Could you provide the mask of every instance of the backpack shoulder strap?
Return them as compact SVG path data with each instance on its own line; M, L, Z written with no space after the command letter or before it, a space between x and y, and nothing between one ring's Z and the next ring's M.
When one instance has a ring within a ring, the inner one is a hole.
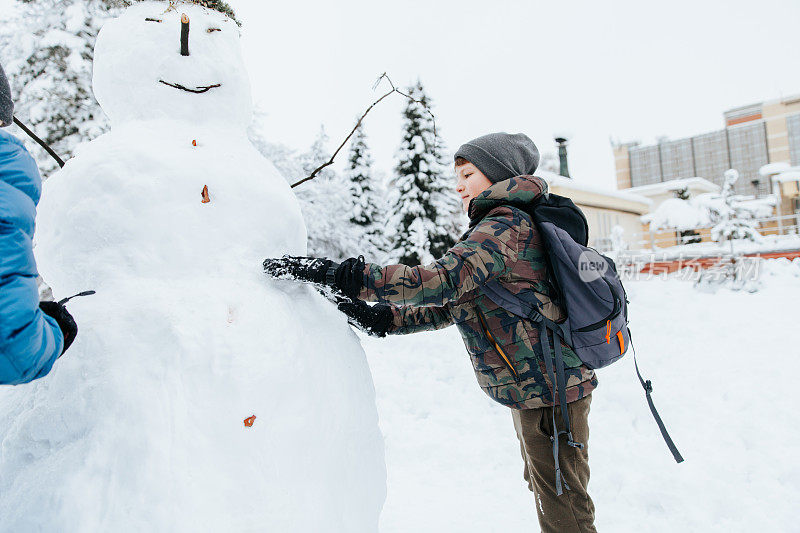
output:
M502 285L499 281L493 279L486 282L482 287L484 294L496 304L507 311L521 317L533 319L540 314L538 310L542 305L541 301L533 295L530 295L531 301L525 300L513 293Z
M651 396L653 389L651 381L643 379L638 367L635 350L630 332L628 329L629 337L633 348L635 369L639 380L646 394L646 399L652 414L669 449L677 463L682 463L684 459L673 442L663 422L656 409Z

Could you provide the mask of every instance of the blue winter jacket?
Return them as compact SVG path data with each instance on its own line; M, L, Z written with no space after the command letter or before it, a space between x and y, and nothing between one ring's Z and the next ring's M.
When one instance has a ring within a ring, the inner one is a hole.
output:
M26 383L46 375L63 349L63 336L55 320L40 311L37 284L37 271L32 248L36 209L41 193L41 178L35 162L19 140L0 129L0 384L17 384Z

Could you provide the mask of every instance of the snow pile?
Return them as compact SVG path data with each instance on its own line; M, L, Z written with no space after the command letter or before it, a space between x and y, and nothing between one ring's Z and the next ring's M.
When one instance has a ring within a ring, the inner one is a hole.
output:
M795 531L800 497L800 463L794 459L799 435L794 404L788 400L782 378L796 365L799 350L791 337L800 296L799 261L769 260L762 265L763 290L754 294L722 290L713 295L700 293L680 275L626 282L634 342L642 374L653 382L655 405L686 461L677 466L663 442L635 374L632 353L610 367L598 371L599 387L593 394L589 451L591 474L589 489L596 506L598 531L671 533L686 531ZM434 332L383 339L363 338L377 388L379 413L387 444L388 494L381 520L382 533L417 531L538 531L534 500L522 478L523 465L509 410L488 400L478 388L460 336L454 327Z
M357 339L335 307L304 285L266 280L260 269L263 257L305 253L306 232L297 202L283 177L248 143L245 130L250 118L249 82L240 58L238 26L220 14L187 3L165 12L163 3L144 2L133 7L102 30L96 50L95 91L113 121L113 130L89 144L47 183L40 206L37 253L41 272L59 298L89 288L98 294L69 303L80 329L79 337L48 378L28 386L0 390L0 514L4 531L375 531L385 492L385 467L370 372ZM186 13L191 20L190 57L180 56L180 13ZM221 84L204 92L190 92L158 81L196 90Z
M709 210L691 200L684 200L677 198L672 198L664 200L654 212L641 217L642 222L650 224L651 229L673 228L682 231L710 225L711 221Z
M761 277L764 283L775 284L779 285L784 282L791 283L797 283L800 276L800 258L796 258L790 261L786 258L779 258L777 259L763 260L760 264Z

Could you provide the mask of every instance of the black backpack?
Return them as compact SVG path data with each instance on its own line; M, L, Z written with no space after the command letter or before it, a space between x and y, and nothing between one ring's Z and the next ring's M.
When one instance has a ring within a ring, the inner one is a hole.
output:
M541 234L548 268L548 281L555 291L555 298L568 317L558 324L547 318L540 312L541 302L521 298L505 288L496 280L487 281L483 287L484 294L506 311L538 323L545 367L559 399L565 430L557 433L552 440L556 469L556 482L557 496L562 494L562 484L569 490L561 475L558 458L559 437L563 434L567 435L567 445L582 448L584 444L573 441L567 407L565 369L561 348L561 340L571 347L584 364L591 369L602 368L620 359L631 344L631 339L627 316L627 297L613 260L588 247L588 224L583 212L568 198L545 192L524 211ZM652 401L652 384L641 377L636 361L634 348L634 364L651 411L666 442L676 461L680 463L683 459L669 435ZM554 407L552 427L556 428Z

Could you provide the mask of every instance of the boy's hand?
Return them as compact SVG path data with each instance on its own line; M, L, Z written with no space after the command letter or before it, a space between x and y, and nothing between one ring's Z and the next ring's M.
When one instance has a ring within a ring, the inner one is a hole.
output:
M77 325L72 316L63 305L52 301L44 301L39 304L40 309L46 314L55 320L62 332L64 340L64 346L59 357L68 349L76 337L78 329Z
M263 264L265 272L276 279L290 279L320 284L329 286L343 294L352 298L356 298L363 287L365 263L363 256L348 259L339 264L325 258L317 258L285 255L280 258L267 258Z
M370 306L364 301L353 299L354 300L342 302L337 305L338 309L348 317L348 322L354 325L369 335L379 337L384 337L393 321L393 314L389 305L381 304Z
M263 266L266 273L272 277L278 279L289 279L321 284L325 284L326 276L329 269L338 265L332 261L325 258L317 258L309 257L284 255L282 258L269 258L264 261Z

